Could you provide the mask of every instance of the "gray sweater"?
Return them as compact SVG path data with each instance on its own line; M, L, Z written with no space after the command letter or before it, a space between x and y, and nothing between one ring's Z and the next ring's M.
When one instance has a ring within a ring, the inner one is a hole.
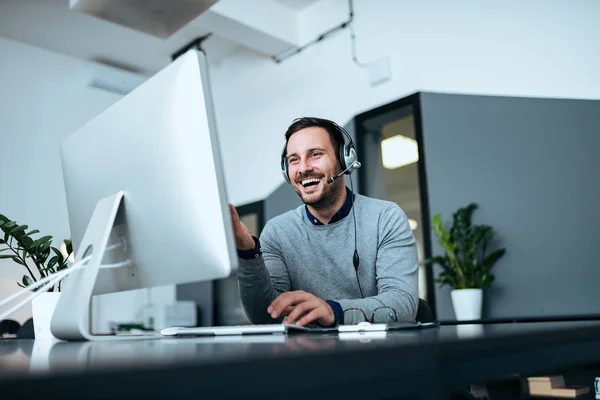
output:
M238 273L240 296L246 312L251 321L256 324L275 322L266 311L271 302L280 294L287 291L304 290L324 300L336 300L344 310L351 308L361 308L370 319L375 308L385 305L395 309L399 320L414 321L418 302L418 256L414 237L405 214L397 204L356 194L353 207L356 214L357 240L360 265L357 271L365 299L361 297L352 260L355 246L352 210L345 218L327 225L314 225L308 220L304 205L269 220L260 237L263 256L249 260L241 259Z

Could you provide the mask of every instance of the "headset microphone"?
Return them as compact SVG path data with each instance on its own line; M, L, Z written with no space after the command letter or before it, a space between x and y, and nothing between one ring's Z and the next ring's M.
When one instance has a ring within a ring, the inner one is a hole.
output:
M327 182L329 184L333 183L333 182L347 171L351 169L352 168L357 169L361 167L361 163L357 161L356 161L353 163L348 167L337 175L328 179Z

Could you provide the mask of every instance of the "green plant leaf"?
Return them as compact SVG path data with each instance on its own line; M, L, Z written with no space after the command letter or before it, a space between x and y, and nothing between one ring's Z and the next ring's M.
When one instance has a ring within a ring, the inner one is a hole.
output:
M33 280L28 276L23 274L22 283L27 287L33 283Z
M73 252L72 240L66 239L64 241L66 247L66 251L68 255L71 255Z
M0 255L0 259L8 259L13 257L13 255Z
M52 237L52 236L47 235L49 236L44 236L34 241L31 245L31 247L36 247L40 246L49 241L51 241Z
M0 227L1 227L7 222L5 220L1 220L0 218Z
M12 256L13 261L21 265L26 266L26 264L17 256Z
M58 256L55 256L49 259L47 267L49 268L53 268L58 262Z
M47 248L43 250L40 255L40 261L43 263L45 263L48 258L50 254L50 250L51 249Z
M55 247L51 247L51 250L56 254L58 262L58 264L63 264L64 260L64 256L63 256L61 251Z
M29 237L24 237L21 241L24 247L31 253L31 252L33 241L34 240Z
M11 249L7 247L6 248L0 249L0 252L6 251Z
M33 230L32 230L26 233L27 237L28 236L41 232L39 230L35 229Z
M17 223L14 221L9 221L4 224L3 223L2 229L5 231L9 230L17 226Z
M23 232L23 234L28 227L27 225L20 225L15 228L11 230L11 234L12 236L16 236L18 233Z
M21 287L21 288L25 288L27 287L22 284L23 283L17 282L17 285Z
M57 255L58 259L58 263L61 264L67 263L66 262L66 260L65 260L63 255L61 253L58 257Z
M442 277L438 277L435 281L440 284L441 287L447 285L454 288L455 286L456 288L456 283L451 279L450 278L445 276L440 276Z
M449 285L456 289L465 288L487 288L494 282L494 277L489 270L505 253L505 249L499 249L488 255L487 248L494 236L494 231L492 227L487 225L473 225L473 213L479 206L475 203L470 203L466 207L462 207L452 214L452 225L447 229L443 224L441 214L437 214L433 217L431 225L434 233L439 238L439 242L445 252L444 256L429 257L425 262L429 264L439 264L443 270L435 280L443 286Z
M427 264L432 264L430 263L444 265L448 263L448 260L446 256L435 256L427 258L424 262Z
M49 249L52 243L51 241L48 241L44 243L39 247L39 252L42 253L44 253L47 249L49 252Z
M490 254L484 261L483 264L487 269L490 269L505 253L505 249L498 249Z

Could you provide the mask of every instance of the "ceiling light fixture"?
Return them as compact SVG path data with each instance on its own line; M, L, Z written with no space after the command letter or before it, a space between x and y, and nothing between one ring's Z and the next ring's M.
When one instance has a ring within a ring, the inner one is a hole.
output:
M416 230L418 228L418 224L416 220L414 219L409 218L408 221L412 231Z
M394 169L417 162L419 160L418 147L417 143L414 139L400 135L395 135L395 136L382 140L381 144L382 158L383 166L388 169Z

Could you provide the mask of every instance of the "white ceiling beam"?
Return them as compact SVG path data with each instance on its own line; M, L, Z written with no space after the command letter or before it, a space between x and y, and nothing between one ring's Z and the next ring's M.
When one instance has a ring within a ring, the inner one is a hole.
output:
M349 6L347 0L320 0L301 10L298 14L298 38L301 43L306 43L316 38L323 33L340 24L349 18Z
M183 0L155 0L150 3L146 0L69 0L69 9L78 11L133 29L161 38L166 39L179 30L197 16L209 9L218 0L197 0L193 1Z
M265 55L273 56L298 46L298 23L297 12L288 7L271 0L251 1L229 0L220 0L206 12L189 24L196 26L217 35L236 42L250 49Z

